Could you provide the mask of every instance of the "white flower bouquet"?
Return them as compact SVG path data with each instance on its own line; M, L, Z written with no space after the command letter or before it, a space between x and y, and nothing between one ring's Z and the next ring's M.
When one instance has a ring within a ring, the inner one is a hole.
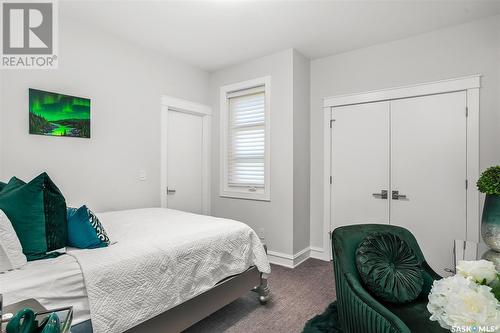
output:
M457 275L434 281L431 291L428 297L429 301L427 307L431 315L430 320L438 321L441 326L454 332L458 332L467 331L467 329L478 330L485 332L500 332L500 276L497 272L493 263L485 260L477 261L460 261L457 267Z

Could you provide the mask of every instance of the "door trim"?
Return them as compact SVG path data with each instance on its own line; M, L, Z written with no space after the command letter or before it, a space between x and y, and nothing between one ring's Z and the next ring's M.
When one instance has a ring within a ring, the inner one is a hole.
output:
M161 119L160 124L161 128L160 177L161 178L160 191L161 207L167 208L167 186L168 172L167 168L168 150L168 146L167 142L168 138L168 110L172 111L186 113L196 115L202 117L202 139L203 141L202 154L202 213L209 216L211 212L210 191L211 183L210 177L211 131L211 120L212 110L210 106L205 105L169 96L161 96Z
M324 156L323 195L323 260L330 260L331 256L330 243L330 235L331 221L331 186L330 181L332 160L331 151L332 147L330 122L332 107L391 100L405 98L410 98L429 95L462 91L466 91L467 108L468 112L466 134L467 173L468 186L467 190L466 227L466 240L478 242L480 238L480 195L475 185L479 177L480 170L479 165L479 112L480 108L479 97L480 81L481 75L476 75L413 85L361 93L323 98L323 152Z
M379 101L384 101L405 98L422 96L442 93L446 93L467 90L475 88L480 88L480 81L481 75L475 75L457 78L417 84L386 89L369 91L360 93L342 95L323 98L323 107L345 106L354 104L369 103Z

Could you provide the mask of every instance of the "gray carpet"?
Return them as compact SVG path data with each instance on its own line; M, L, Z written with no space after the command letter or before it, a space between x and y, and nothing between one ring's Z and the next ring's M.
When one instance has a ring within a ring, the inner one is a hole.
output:
M251 292L204 319L185 331L185 333L210 332L246 332L256 332L271 333L284 332L288 333L301 332L306 321L318 314L322 313L325 309L335 298L335 294L332 263L313 259L309 259L293 270L272 264L272 272L269 279L272 295L271 301L266 306L261 306L255 293Z

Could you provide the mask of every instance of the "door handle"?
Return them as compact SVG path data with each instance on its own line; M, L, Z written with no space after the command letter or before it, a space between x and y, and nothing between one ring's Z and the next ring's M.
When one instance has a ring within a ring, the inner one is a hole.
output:
M381 190L381 192L379 193L374 193L371 195L377 198L386 199L388 198L388 191L386 190Z
M399 194L399 191L392 191L392 199L395 200L406 199L407 197L407 196L403 194Z
M176 190L174 189L169 189L167 186L167 195L172 195L176 193Z

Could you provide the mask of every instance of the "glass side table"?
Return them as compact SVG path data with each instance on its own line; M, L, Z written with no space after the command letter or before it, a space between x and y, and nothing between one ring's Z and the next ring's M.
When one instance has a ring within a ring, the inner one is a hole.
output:
M7 305L1 310L4 315L10 313L14 315L19 311L26 308L30 308L35 312L36 316L36 320L40 323L43 319L49 315L54 312L58 315L61 323L61 333L70 333L70 330L73 317L73 307L68 307L48 310L43 306L35 299L28 299L23 301ZM1 326L1 333L4 333L6 328L7 322L2 321Z
M459 261L464 260L470 261L473 260L485 259L494 262L496 267L497 271L500 271L500 254L490 249L486 244L482 243L478 243L471 241L455 240L454 249L454 266L453 270L448 271L455 274L455 268Z

